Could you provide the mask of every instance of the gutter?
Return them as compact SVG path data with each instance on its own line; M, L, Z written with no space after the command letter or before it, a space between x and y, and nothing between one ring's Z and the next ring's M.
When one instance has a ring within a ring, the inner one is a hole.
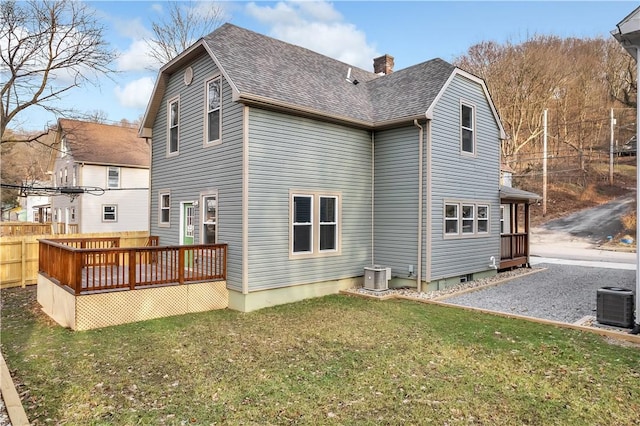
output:
M419 140L418 142L419 148L418 184L418 222L417 233L418 237L417 256L417 291L422 292L422 225L423 195L423 143L424 131L423 127L419 124L416 118L413 123L419 130Z

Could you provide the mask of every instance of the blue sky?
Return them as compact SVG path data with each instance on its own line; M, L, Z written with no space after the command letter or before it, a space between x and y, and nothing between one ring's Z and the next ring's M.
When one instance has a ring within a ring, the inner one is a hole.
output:
M450 61L463 54L473 45L482 41L517 42L535 34L557 35L563 37L609 37L616 24L637 7L639 3L630 1L539 1L352 1L310 2L224 1L215 4L223 8L227 22L307 48L362 68L372 70L372 58L387 53L394 56L397 70L437 57ZM157 73L145 69L145 46L142 40L150 35L151 22L164 15L167 3L159 1L88 1L107 30L107 39L121 55L114 66L119 72L112 80L104 79L82 89L75 89L61 101L85 112L104 111L110 121L135 120L143 116ZM40 108L32 107L19 114L9 127L27 130L41 129L56 122L56 117Z

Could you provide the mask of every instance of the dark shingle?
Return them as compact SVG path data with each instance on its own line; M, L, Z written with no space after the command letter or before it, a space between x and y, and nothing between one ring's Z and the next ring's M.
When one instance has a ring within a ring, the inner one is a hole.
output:
M421 115L426 111L455 68L441 59L436 59L382 76L333 59L304 48L284 42L229 24L225 24L204 39L218 61L240 93L252 95L329 115L367 122L373 125L380 122ZM351 81L357 80L359 84L355 85L345 79L351 67Z

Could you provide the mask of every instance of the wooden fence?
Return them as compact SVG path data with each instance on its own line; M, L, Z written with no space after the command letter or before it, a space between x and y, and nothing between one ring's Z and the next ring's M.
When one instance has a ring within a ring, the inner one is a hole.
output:
M8 237L0 237L0 288L6 288L30 285L37 282L39 255L38 240L56 238L57 235L48 234L44 235L32 235ZM92 238L96 239L116 237L120 238L119 247L132 247L145 246L149 240L149 233L145 231L130 232L83 234L70 234L64 235L65 239L83 239Z
M62 234L66 234L67 231L65 223L52 223L50 222L46 223L24 222L0 222L0 236L14 236L37 235ZM78 224L68 224L68 230L70 234L75 234L78 230Z

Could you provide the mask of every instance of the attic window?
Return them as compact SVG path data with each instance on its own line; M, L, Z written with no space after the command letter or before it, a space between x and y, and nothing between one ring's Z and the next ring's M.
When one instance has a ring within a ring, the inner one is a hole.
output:
M60 152L61 157L65 157L67 154L67 145L66 140L64 137L61 139L61 143Z

